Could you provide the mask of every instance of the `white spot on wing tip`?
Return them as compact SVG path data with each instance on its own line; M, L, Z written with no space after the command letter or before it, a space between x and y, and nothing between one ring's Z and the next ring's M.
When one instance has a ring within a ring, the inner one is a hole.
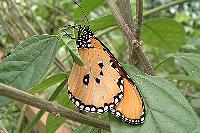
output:
M78 106L80 105L79 101L77 101L75 102L76 106L80 107Z
M90 108L89 107L85 107L85 111L88 112L90 111Z
M115 104L117 104L119 102L118 98L115 98Z
M92 107L91 110L93 112L95 112L96 109L94 108L96 107Z
M144 117L142 117L141 120L142 123L144 121Z

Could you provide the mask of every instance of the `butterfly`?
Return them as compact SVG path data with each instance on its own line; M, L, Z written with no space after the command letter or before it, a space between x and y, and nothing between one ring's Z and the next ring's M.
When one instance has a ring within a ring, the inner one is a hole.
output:
M74 62L68 81L68 93L69 97L74 104L81 110L88 112L97 113L110 112L127 123L134 125L138 125L144 122L145 118L145 108L144 103L140 94L137 87L130 77L117 60L107 47L96 37L89 26L78 26L78 36L76 40L78 51L84 63L84 66L80 66Z

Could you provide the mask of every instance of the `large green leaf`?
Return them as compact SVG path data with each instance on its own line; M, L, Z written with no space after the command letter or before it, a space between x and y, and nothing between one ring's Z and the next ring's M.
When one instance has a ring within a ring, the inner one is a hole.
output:
M49 67L52 63L54 59L57 48L57 36L47 35L36 35L38 36L34 36L30 37L24 41L14 49L10 56L6 57L0 64L0 82L20 89L26 91L37 84L43 77ZM0 98L0 105L2 105L8 103L8 101L1 97Z
M131 77L139 88L144 99L146 108L146 118L144 124L137 126L129 125L122 122L113 116L110 117L111 127L111 131L115 133L127 132L125 133L134 132L141 133L146 132L157 133L164 132L162 133L175 132L179 132L186 133L191 132L199 127L199 119L197 115L192 108L189 103L186 99L176 87L170 82L164 79L152 76L144 75L140 73L135 72L132 66L124 66L127 71L131 76Z
M172 19L164 18L160 18L158 19L152 19L144 22L142 26L142 30L141 37L143 42L144 40L144 44L153 47L157 47L160 49L162 49L168 51L177 51L181 46L184 40L185 36L185 31L183 26L177 22Z
M88 14L94 9L100 5L106 2L104 1L106 0L84 0L80 3L80 7L78 7L76 9L74 15L74 19L77 20L83 17L84 17L84 15L81 10L80 8L81 7L84 13L87 14Z
M174 55L174 58L178 60L179 61L181 65L192 79L198 83L200 83L200 54L188 53L182 53Z

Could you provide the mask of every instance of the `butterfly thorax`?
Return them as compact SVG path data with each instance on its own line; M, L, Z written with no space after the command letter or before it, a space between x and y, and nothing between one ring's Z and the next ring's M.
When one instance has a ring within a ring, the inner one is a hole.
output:
M94 48L94 47L91 43L91 39L95 37L93 32L92 31L89 26L84 26L80 28L78 32L78 37L76 42L77 46L77 48Z

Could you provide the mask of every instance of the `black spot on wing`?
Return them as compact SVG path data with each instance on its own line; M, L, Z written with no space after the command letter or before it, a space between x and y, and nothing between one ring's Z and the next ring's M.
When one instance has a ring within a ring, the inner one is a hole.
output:
M89 74L86 74L83 78L83 83L86 85L90 84L89 83Z
M100 74L102 77L103 75L103 73L101 69Z
M95 81L99 84L100 83L100 79L99 78L95 78Z
M102 69L104 65L103 66L103 62L99 62L98 64L101 69Z

